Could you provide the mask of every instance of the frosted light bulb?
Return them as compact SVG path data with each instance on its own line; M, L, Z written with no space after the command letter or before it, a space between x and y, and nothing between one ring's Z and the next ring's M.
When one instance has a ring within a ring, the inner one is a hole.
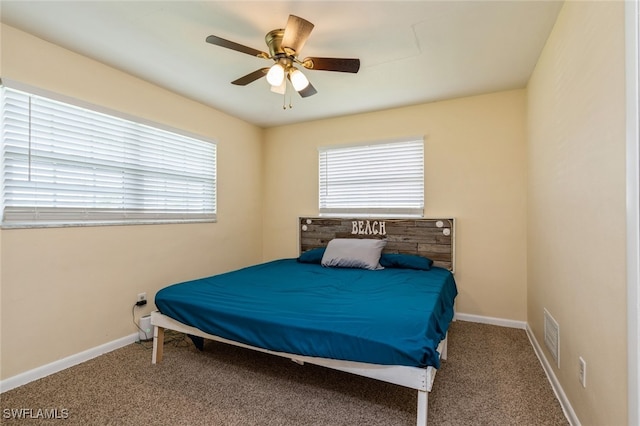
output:
M281 84L278 86L274 86L272 85L270 90L273 92L284 95L286 91L286 81L283 77Z
M290 78L293 86L296 91L299 91L305 89L309 84L309 82L305 75L300 71L296 69L294 71L290 73Z
M269 70L266 76L267 80L271 86L275 86L277 87L281 85L284 79L284 68L278 64L274 64Z

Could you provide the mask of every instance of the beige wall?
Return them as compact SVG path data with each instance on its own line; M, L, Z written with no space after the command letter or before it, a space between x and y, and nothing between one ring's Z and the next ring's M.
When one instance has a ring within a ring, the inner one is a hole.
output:
M553 368L582 425L627 425L626 370L625 182L624 2L566 2L528 85L528 317L529 324L539 342L543 342L543 308L547 308L560 325L560 368ZM583 389L578 380L578 359L581 355L587 363L587 386Z
M0 242L1 287L2 379L6 378L134 333L136 329L131 319L131 309L138 292L146 291L151 302L157 289L174 282L207 275L258 262L261 258L261 178L262 172L261 129L103 65L4 25L2 25L1 76L211 138L218 142L218 196L219 216L218 223L13 230L3 230ZM147 313L154 306L150 302L140 313Z
M265 133L264 164L267 173L264 180L263 241L265 259L298 256L297 216L318 214L318 147L322 146L421 135L425 135L425 217L456 217L456 277L460 293L457 305L457 312L522 321L526 319L526 210L525 107L525 92L521 90L511 91L377 112L267 129Z

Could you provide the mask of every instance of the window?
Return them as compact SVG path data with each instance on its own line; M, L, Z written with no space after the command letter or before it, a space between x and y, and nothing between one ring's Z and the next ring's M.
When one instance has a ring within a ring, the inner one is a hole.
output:
M212 221L216 220L216 144L137 122L106 114L4 86L0 88L0 135L2 139L2 227L65 226Z
M422 216L424 205L424 141L422 137L395 141L336 147L319 148L319 211L321 215L398 216Z

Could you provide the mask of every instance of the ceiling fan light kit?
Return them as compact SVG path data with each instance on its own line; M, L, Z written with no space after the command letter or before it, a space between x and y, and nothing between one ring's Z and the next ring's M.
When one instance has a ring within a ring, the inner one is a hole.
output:
M297 64L309 70L318 70L357 73L360 66L360 59L346 58L327 58L311 57L299 60L298 55L308 38L314 26L312 23L294 15L289 15L286 27L282 29L275 29L266 34L265 41L268 47L269 53L258 50L213 35L207 36L206 42L260 58L273 60L275 64L270 67L257 70L233 81L232 84L244 86L266 76L266 80L271 86L271 91L282 94L286 92L287 78L296 91L303 98L314 95L317 91L311 84L308 79L294 64Z

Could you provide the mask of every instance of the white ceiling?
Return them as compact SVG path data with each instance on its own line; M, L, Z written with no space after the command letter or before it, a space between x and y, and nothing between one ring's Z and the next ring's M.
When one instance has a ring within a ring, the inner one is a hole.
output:
M524 87L552 28L562 3L557 1L184 1L28 1L0 0L0 18L4 23L260 126L265 127ZM243 87L229 84L236 79L272 62L206 43L205 38L211 34L263 51L268 51L263 38L270 30L284 27L290 13L316 24L299 57L358 57L362 65L358 74L303 70L319 93L303 100L295 92L290 96L293 108L283 110L283 96L270 91L265 78Z

